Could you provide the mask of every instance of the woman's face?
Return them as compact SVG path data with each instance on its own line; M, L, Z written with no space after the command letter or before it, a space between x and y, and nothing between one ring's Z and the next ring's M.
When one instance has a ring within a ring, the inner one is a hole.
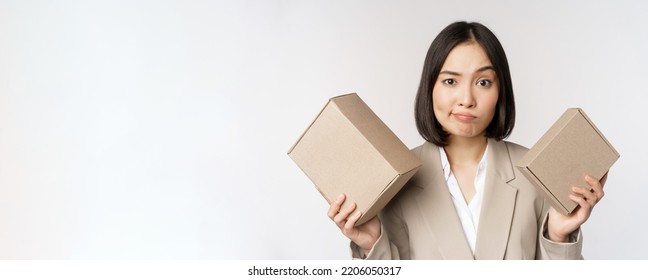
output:
M458 137L466 137L470 138L484 135L486 129L493 118L498 97L498 83L497 76L489 59L481 46L473 40L459 44L451 50L442 67L439 75L433 86L433 108L435 116L446 132L450 134L450 139Z

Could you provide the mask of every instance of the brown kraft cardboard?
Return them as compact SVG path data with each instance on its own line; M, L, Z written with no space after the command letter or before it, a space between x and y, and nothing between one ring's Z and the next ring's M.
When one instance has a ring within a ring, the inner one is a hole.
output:
M291 158L310 179L329 204L335 200L341 193L345 193L347 197L342 209L354 201L357 205L356 211L361 211L362 215L357 225L364 223L376 215L396 194L421 166L420 161L365 103L357 94L353 93L331 98L315 119L287 153Z
M584 176L589 175L600 180L620 156L619 154L594 124L581 108L570 108L560 117L517 164L517 168L524 174L551 203L554 208L564 214L570 214L575 210L578 204L570 199L571 186L579 186L590 188L589 184L585 181Z

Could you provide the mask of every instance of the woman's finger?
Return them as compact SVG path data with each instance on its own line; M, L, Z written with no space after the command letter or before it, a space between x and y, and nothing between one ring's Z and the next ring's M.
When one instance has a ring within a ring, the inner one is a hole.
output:
M599 181L592 177L588 175L584 177L586 178L585 179L592 189L591 192L595 194L597 199L597 202L601 200L604 195L604 193L602 185Z
M343 233L348 236L353 232L356 222L358 221L361 216L361 212L359 210L351 215L350 216L347 220L343 228Z
M327 213L328 217L333 220L336 215L337 215L339 211L341 206L345 199L345 194L340 194L331 204L328 212Z
M589 216L590 211L591 213L592 205L589 203L588 203L584 197L574 194L570 194L569 196L571 200L575 202L582 208L581 211L585 211L586 212L586 216Z
M598 198L596 194L591 191L586 189L587 188L578 187L574 186L573 188L572 186L572 192L583 197L591 206L593 206L598 202Z
M601 187L603 188L607 180L609 171L608 169L608 173L607 171L604 176L599 180L600 182Z
M339 212L334 218L334 222L341 228L343 227L350 214L351 213L355 210L356 206L356 204L355 203L351 203L346 207Z

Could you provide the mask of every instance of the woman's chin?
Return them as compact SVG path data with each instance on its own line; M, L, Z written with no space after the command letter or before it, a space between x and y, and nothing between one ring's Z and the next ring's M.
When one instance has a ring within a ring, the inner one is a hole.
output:
M481 137L485 136L483 131L476 131L478 130L463 128L465 129L458 129L455 131L450 133L451 136L458 138L472 138Z

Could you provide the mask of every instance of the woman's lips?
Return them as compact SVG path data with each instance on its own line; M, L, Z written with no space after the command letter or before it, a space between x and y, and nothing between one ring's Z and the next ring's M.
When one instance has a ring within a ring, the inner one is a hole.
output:
M470 121L475 119L476 117L470 114L460 113L453 113L454 117L462 121Z

